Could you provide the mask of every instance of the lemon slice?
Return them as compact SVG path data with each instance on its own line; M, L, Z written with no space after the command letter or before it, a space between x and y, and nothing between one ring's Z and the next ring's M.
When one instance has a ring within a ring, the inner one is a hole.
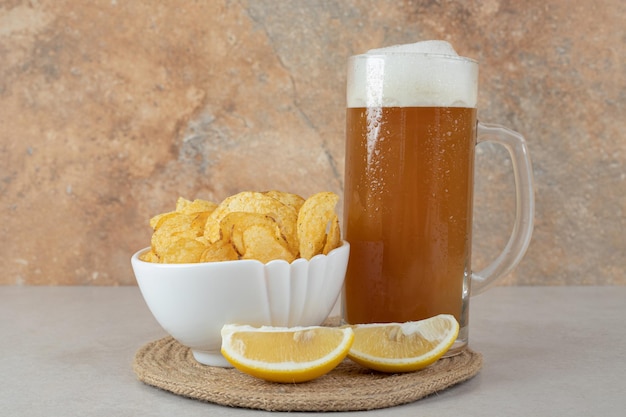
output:
M427 367L436 361L446 353L456 339L459 331L459 325L453 315L442 314L424 320L401 323L367 324L353 325L355 340L348 354L349 358L358 363L371 369L384 372L406 372L415 371Z
M350 327L338 328L316 326L287 328L263 326L258 328L246 325L226 325L221 329L222 339L221 353L236 368L251 375L268 381L288 383L302 382L311 380L326 374L334 368L346 357L355 337L353 331Z

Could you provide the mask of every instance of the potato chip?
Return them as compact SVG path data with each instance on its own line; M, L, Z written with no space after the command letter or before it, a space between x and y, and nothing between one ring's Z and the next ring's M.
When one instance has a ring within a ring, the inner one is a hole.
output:
M306 200L297 194L271 190L264 192L242 192L227 198L219 204L199 199L191 201L181 197L177 200L175 211L160 214L150 218L150 224L154 231L151 238L151 250L142 255L141 259L148 262L177 263L212 262L242 259L256 259L264 263L277 259L291 262L299 256L308 259L320 253L326 254L341 245L341 232L338 218L334 211L339 196L330 192L317 193Z
M220 240L214 243L209 243L206 247L200 258L199 262L215 262L235 260L239 259L239 256L235 249L230 241Z
M184 237L175 240L161 250L159 257L162 263L197 263L202 255L206 248L205 244L195 239Z
M322 252L326 239L326 233L329 222L333 221L333 216L336 216L335 211L335 207L338 201L339 197L335 194L331 192L320 192L308 198L304 203L299 212L297 222L297 229L299 244L300 257L308 259Z
M337 247L341 246L341 235L339 221L337 215L334 215L333 219L331 220L328 232L326 237L326 241L323 248L322 252L325 256L331 251Z
M192 201L184 198L182 197L180 197L177 199L175 211L178 212L183 212L184 209L192 203Z
M187 214L198 213L203 212L210 213L217 208L217 204L206 200L198 199L191 201L179 196L176 206L176 211Z
M271 197L276 199L284 204L292 207L298 212L303 204L305 199L299 195L291 193L274 190L270 190L263 193L264 194Z
M220 231L220 223L223 218L230 213L239 212L256 213L270 216L276 221L292 253L297 254L299 247L296 225L298 212L292 207L268 195L258 192L242 192L225 199L208 217L205 228L205 235L210 242L215 242L221 238Z
M245 252L245 246L243 240L243 231L252 226L259 225L269 229L274 236L280 234L280 230L275 220L268 216L260 213L238 212L233 212L226 215L220 222L220 235L222 240L231 241L236 251L242 256Z
M240 255L242 259L257 259L263 262L271 257L273 259L283 259L290 262L297 256L291 252L278 224L271 216L257 213L235 212L225 216L220 223L222 239L231 241L235 249Z
M245 249L242 259L256 259L263 263L266 263L273 260L284 260L291 263L295 258L295 256L287 247L287 243L281 236L277 236L271 229L260 225L254 225L242 231L242 238Z
M139 259L145 262L159 263L160 261L157 255L151 250L147 251L148 252L142 253L139 257Z
M190 228L197 231L199 237L204 235L204 230L207 219L211 212L195 212L189 214L193 217L190 224Z
M191 201L179 196L176 205L176 210L172 212L161 213L151 218L149 222L151 228L155 230L159 228L161 223L166 217L175 213L192 214L206 212L207 214L205 217L217 207L217 204L204 200L197 200Z
M171 212L160 218L151 239L151 246L156 255L164 262L162 253L166 252L168 247L175 241L181 238L195 239L203 235L204 227L204 221L201 215L197 214L187 214L176 212Z
M172 212L165 212L167 213L162 213L154 216L150 219L149 223L151 228L155 231L159 226L162 220L168 215L174 213Z

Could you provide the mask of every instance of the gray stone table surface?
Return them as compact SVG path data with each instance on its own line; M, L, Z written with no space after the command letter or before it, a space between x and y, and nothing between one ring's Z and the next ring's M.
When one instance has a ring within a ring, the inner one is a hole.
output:
M484 366L478 375L469 381L411 404L386 409L351 413L349 415L388 416L626 416L626 287L602 287L496 287L472 299L470 326L470 346L484 355ZM143 384L136 379L131 366L135 352L146 343L166 335L150 314L137 287L50 287L0 286L0 415L7 416L242 416L266 415L270 412L225 407L184 398Z

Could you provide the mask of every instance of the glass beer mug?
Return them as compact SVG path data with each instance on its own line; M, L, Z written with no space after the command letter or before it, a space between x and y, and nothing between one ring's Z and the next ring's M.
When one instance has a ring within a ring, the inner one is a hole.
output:
M416 321L444 313L454 315L460 324L459 335L449 354L457 353L467 345L469 299L515 268L527 249L533 229L534 197L531 163L524 137L500 126L477 123L478 64L473 60L459 56L446 41L427 41L372 51L349 58L347 83L346 158L344 200L344 237L352 246L342 299L342 320L348 324ZM485 140L503 145L511 155L516 191L516 218L511 237L500 256L479 273L471 270L472 217L475 146Z

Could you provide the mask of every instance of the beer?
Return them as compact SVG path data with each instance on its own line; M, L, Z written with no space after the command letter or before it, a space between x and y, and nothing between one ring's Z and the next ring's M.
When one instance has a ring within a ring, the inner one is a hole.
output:
M467 320L462 315L464 283L470 272L472 217L473 164L476 135L476 109L464 107L359 107L347 109L346 163L344 201L344 235L352 246L343 295L343 318L348 323L397 322L423 319L442 313L454 314L462 324Z
M527 249L532 232L534 204L532 168L524 138L518 133L500 126L477 123L478 64L474 60L460 56L448 42L435 40L378 49L349 57L347 77L346 150L343 232L351 247L342 300L342 318L347 324L414 321L445 313L454 315L460 323L458 338L446 355L458 354L467 344L470 295L485 290L487 286L514 269ZM486 141L503 145L511 156L516 192L516 211L515 224L509 241L498 257L480 272L471 271L472 210L475 146Z

